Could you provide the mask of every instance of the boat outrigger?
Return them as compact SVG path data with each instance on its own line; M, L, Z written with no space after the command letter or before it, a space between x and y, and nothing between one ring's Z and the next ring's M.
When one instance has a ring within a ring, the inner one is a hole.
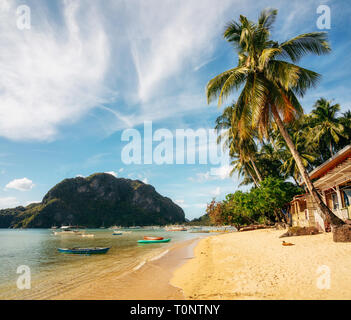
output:
M103 248L99 247L94 247L96 248L58 248L58 250L60 253L77 254L103 254L107 253L110 248L108 247Z

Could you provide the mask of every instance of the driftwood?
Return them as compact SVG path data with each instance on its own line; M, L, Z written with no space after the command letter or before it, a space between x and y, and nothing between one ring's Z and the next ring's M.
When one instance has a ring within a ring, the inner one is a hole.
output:
M265 229L272 228L275 226L271 226L260 224L262 225L251 225L243 227L241 227L237 230L240 232L256 230L261 229Z

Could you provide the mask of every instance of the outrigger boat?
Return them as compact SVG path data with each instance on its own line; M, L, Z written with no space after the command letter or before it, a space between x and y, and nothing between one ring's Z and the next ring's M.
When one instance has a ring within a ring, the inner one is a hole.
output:
M76 254L103 254L107 253L110 248L109 247L103 248L98 247L94 248L58 248L59 253Z
M166 243L171 241L170 237L169 239L157 240L138 240L138 243L146 244L147 243Z
M72 227L70 226L63 226L59 229L63 230L59 232L58 231L54 231L54 235L82 235L86 232L84 231L80 231L77 229L72 229Z
M165 238L161 237L149 236L144 236L144 240L162 240Z
M168 231L174 232L179 231L188 231L186 230L188 229L183 226L173 226L169 227L165 227L165 230Z

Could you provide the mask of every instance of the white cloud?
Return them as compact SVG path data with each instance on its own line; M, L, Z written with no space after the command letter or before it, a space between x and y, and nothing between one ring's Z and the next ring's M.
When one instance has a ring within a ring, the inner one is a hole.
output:
M119 171L119 173L122 173L124 170L124 168L120 168Z
M229 165L222 165L221 167L213 169L211 172L212 176L213 175L219 179L223 180L229 178L230 176L230 174L233 168Z
M173 75L177 74L182 67L189 62L198 65L201 60L207 61L213 49L212 39L222 27L220 24L222 15L233 1L222 0L220 6L210 0L196 1L180 0L176 1L168 0L161 1L155 0L150 0L146 2L138 2L138 10L135 10L135 1L127 1L133 15L132 19L133 23L129 31L132 53L138 76L139 88L139 97L144 103L155 94L159 94L158 87L162 81Z
M142 181L143 183L148 184L148 179L146 178L145 177Z
M109 171L111 172L106 172L104 173L109 174L117 178L118 176L118 174L114 171Z
M14 189L20 191L28 191L32 189L35 186L31 180L27 178L24 178L20 179L16 179L10 182L6 185L5 189Z
M58 25L39 12L46 12L32 9L32 12L36 12L35 21L32 16L32 26L30 30L18 30L14 22L17 2L13 1L2 0L6 4L0 12L0 101L0 136L15 140L49 140L57 136L59 125L73 123L93 108L108 101L107 95L112 96L104 86L104 82L109 60L109 46L107 37L101 24L100 15L93 3L88 6L80 6L78 1L62 1L63 8L62 25Z
M4 198L0 198L0 209L6 209L14 207L19 205L19 204L18 200L14 197L6 197Z
M199 203L192 205L197 208L205 209L207 206L207 204L205 203Z
M42 201L37 200L35 201L26 201L25 205L23 206L29 206L27 205L34 204L41 203Z
M210 193L212 194L212 195L217 197L218 196L221 194L221 189L222 188L218 187Z
M230 172L232 171L232 167L228 165L223 165L217 168L215 166L211 171L196 173L196 177L189 177L188 179L189 181L198 182L202 182L214 180L224 180L230 178Z
M75 176L76 178L81 177L79 178L84 178L86 177L80 174L79 174Z

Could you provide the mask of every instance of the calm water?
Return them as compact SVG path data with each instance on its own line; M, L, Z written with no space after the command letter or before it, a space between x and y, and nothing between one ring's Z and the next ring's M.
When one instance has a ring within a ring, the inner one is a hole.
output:
M118 275L133 270L149 259L165 252L173 243L190 239L197 238L202 235L185 232L167 232L163 230L133 230L131 234L116 236L112 235L113 231L106 229L85 230L87 234L94 234L95 238L86 238L75 235L55 236L52 231L47 229L17 230L0 229L0 299L39 299L52 297L91 279L96 279L111 271ZM56 249L62 247L112 247L106 255L70 255L60 254ZM16 283L17 279L20 275L16 272L18 267L23 265L28 266L31 272L31 290L18 290ZM144 235L155 235L173 239L169 244L137 244L137 240L142 239Z

